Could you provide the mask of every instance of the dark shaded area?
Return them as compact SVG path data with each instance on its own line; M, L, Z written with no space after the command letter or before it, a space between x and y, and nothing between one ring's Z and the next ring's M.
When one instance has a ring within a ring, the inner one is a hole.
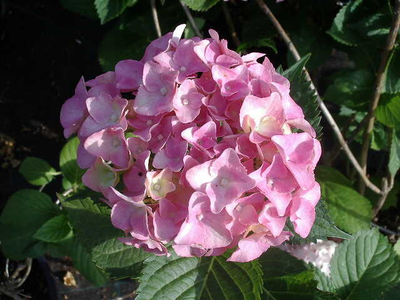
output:
M30 188L17 171L20 163L27 156L34 156L47 160L54 168L59 169L58 161L61 148L65 142L59 122L59 112L64 101L73 95L75 86L81 76L90 79L102 72L97 60L97 49L106 28L101 28L99 22L95 20L90 20L77 14L65 10L58 1L32 1L26 0L14 1L2 0L1 5L0 62L2 74L0 84L0 183L2 181L0 209L4 206L6 200L12 193L21 188ZM53 188L55 192L59 183L55 182L44 190L49 192Z

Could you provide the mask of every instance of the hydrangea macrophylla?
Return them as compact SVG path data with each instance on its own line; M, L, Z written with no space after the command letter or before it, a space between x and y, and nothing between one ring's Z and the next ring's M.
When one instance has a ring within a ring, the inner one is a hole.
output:
M210 38L202 40L197 37L190 39L181 38L184 26L180 25L176 30L152 42L140 61L122 60L115 67L115 72L107 72L87 82L82 78L77 85L74 96L65 102L61 112L61 120L66 138L76 132L80 140L78 160L80 166L87 169L82 180L87 187L104 195L104 201L112 207L111 221L114 226L124 231L126 235L120 242L160 255L169 255L165 243L170 243L179 256L219 255L231 248L235 249L228 261L246 262L257 258L269 248L278 246L290 238L291 233L284 230L285 222L292 222L295 231L304 238L309 234L315 219L315 208L320 198L320 188L314 177L314 170L321 154L321 147L310 124L306 121L302 110L290 96L290 82L278 73L263 53L251 53L243 56L229 49L227 41L220 38L217 32L210 30ZM124 93L130 93L129 100L123 98Z

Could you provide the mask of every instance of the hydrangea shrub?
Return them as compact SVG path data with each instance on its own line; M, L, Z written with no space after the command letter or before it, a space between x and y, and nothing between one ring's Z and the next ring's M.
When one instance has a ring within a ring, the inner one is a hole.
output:
M278 73L264 53L251 53L242 56L228 48L226 40L220 38L216 31L209 30L210 38L181 39L185 25L180 25L175 30L151 42L140 61L124 60L116 64L114 72L107 72L90 81L80 80L75 90L75 95L64 103L61 112L61 121L66 138L76 133L79 138L78 165L87 172L83 175L83 183L92 190L103 194L105 202L112 208L111 217L112 224L125 232L122 243L160 255L170 255L166 245L170 243L177 254L184 257L221 255L228 249L234 249L228 261L245 262L254 260L271 247L275 247L290 239L291 233L285 230L285 225L289 220L298 234L304 238L308 236L315 219L315 207L320 198L320 185L315 181L314 170L321 155L321 147L314 130L305 118L302 110L290 96L290 82Z

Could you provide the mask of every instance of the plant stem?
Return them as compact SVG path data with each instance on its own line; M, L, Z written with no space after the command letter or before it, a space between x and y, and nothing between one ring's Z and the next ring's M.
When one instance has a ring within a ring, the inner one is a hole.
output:
M181 0L179 1L187 17L190 24L190 25L195 33L197 37L203 38L203 36L199 30L189 9Z
M162 35L157 12L155 0L151 0L151 7L152 11L153 19L155 26L158 37L162 37L160 36Z
M241 44L241 42L239 38L238 37L232 18L230 14L229 9L226 3L224 2L222 2L222 9L225 16L225 18L229 27L231 35L236 47L239 47Z
M341 131L328 109L323 102L317 91L307 70L304 68L306 79L310 82L310 86L312 90L314 90L318 102L322 112L324 116L332 128L339 142L343 148L349 159L359 174L362 179L365 183L365 185L378 194L382 194L382 191L368 179L360 165L348 146L341 132ZM256 1L262 10L267 16L271 21L286 44L289 50L297 62L301 57L289 37L263 0L256 0Z
M391 52L394 46L395 41L399 31L400 21L400 0L396 0L394 15L392 23L389 34L387 38L385 46L381 54L380 66L377 74L376 75L376 80L374 89L374 93L372 99L370 103L369 110L367 116L367 122L366 129L364 132L362 148L360 158L360 164L363 170L363 174L366 175L367 171L367 164L368 152L370 144L371 136L373 130L375 118L375 112L379 102L382 88L384 81L384 76L390 52ZM363 181L360 181L359 190L360 193L363 194L365 189L365 185Z

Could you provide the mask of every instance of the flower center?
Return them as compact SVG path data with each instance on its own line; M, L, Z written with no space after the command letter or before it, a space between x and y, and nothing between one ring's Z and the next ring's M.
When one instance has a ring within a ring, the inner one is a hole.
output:
M153 186L153 188L155 191L159 191L161 188L161 186L157 183L156 182Z
M113 147L116 148L121 144L120 140L116 138L114 138L112 142Z
M182 104L184 105L188 105L189 103L188 99L184 98L183 100L182 98Z
M162 87L160 90L160 93L164 96L168 93L168 89L166 87Z
M204 215L202 214L200 214L195 217L200 221L204 218Z
M188 69L184 66L183 65L180 69L181 72L183 72L187 70Z
M229 182L226 178L222 178L220 182L220 185L223 187L227 186Z
M158 140L162 140L163 139L163 135L161 134L160 133L157 137Z

